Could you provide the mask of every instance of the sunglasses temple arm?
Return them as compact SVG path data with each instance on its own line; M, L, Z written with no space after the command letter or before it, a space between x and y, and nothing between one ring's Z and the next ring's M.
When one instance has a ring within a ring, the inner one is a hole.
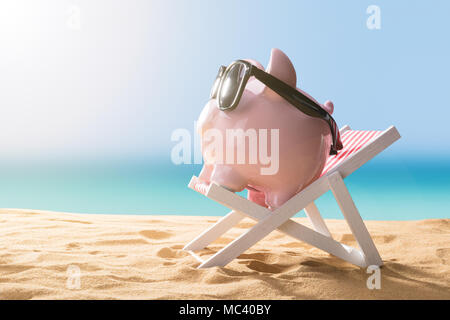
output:
M339 138L335 135L340 133L336 129L336 124L330 115L320 107L317 107L315 102L292 87L268 73L253 66L251 67L251 75L253 75L264 84L276 92L294 106L295 106L308 115L326 120L330 128L333 140L331 146L330 155L336 155L339 146L337 146ZM299 103L305 104L315 112L308 110L299 106Z
M282 97L292 104L298 108L300 108L299 103L306 105L313 110L300 110L311 116L316 117L326 117L327 112L320 107L317 107L315 102L294 88L266 72L257 68L252 66L251 73L260 81L273 90Z

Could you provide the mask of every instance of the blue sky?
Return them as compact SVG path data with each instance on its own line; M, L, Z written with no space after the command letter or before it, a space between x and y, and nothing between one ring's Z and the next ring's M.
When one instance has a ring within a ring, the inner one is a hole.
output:
M3 159L73 158L169 158L174 143L170 141L171 132L179 127L193 130L193 125L207 99L218 66L240 58L254 58L266 66L271 48L280 48L290 57L296 68L300 87L322 102L330 98L335 104L335 118L339 125L349 124L356 129L383 129L394 123L404 137L390 149L390 155L418 156L430 152L435 159L448 158L450 147L448 130L449 106L450 43L448 39L450 2L446 1L275 1L208 1L204 0L140 1L40 1L7 0L0 3L0 105L1 149ZM381 30L369 30L366 26L368 5L378 5L381 10ZM67 24L74 14L80 18L79 29Z

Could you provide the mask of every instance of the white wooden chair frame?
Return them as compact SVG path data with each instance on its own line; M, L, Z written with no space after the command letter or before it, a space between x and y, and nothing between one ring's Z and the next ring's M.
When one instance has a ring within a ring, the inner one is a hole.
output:
M204 194L210 198L232 210L215 224L182 248L192 254L200 263L199 268L206 268L216 266L224 266L276 229L296 239L307 243L360 267L366 267L370 265L381 266L383 262L343 180L346 177L400 138L400 135L395 127L391 126L341 163L319 178L276 210L272 211L246 199L214 183L209 184ZM360 250L341 243L333 239L314 201L328 191L330 188L356 240ZM194 251L203 249L246 217L252 218L257 221L255 225L209 258L203 261ZM315 230L309 228L290 219L293 215L305 208L306 214ZM188 187L193 188L197 181L197 177L193 176ZM345 126L340 131L341 135L351 127Z

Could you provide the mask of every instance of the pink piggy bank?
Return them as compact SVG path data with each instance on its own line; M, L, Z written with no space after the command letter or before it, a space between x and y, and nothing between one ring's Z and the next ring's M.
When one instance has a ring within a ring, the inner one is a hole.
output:
M328 156L332 140L330 128L326 122L321 119L309 116L299 110L271 89L252 76L247 83L237 106L232 110L219 110L217 98L210 99L205 106L197 122L197 129L201 139L202 154L205 163L199 176L200 181L206 183L214 182L236 193L248 188L248 199L272 210L280 206L311 183L320 176ZM270 61L266 71L296 89L297 76L292 63L284 53L277 49L272 49ZM333 103L327 100L321 107L331 115L333 111ZM260 69L264 69L261 64L252 60L245 60ZM307 96L314 101L310 96L303 92Z

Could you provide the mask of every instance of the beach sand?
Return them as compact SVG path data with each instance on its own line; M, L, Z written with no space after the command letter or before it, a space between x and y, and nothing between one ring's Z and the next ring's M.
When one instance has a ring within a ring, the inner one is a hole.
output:
M275 231L224 268L196 269L199 263L181 248L219 218L217 217L110 215L74 214L32 210L2 209L0 213L0 299L450 299L450 219L411 221L368 221L366 224L385 263L381 270L381 289L368 290L366 283L369 276L365 269L361 269L301 242ZM217 250L255 223L244 219L240 224L200 253L203 257ZM334 239L355 246L355 242L344 220L327 220ZM294 219L309 226L305 218Z

